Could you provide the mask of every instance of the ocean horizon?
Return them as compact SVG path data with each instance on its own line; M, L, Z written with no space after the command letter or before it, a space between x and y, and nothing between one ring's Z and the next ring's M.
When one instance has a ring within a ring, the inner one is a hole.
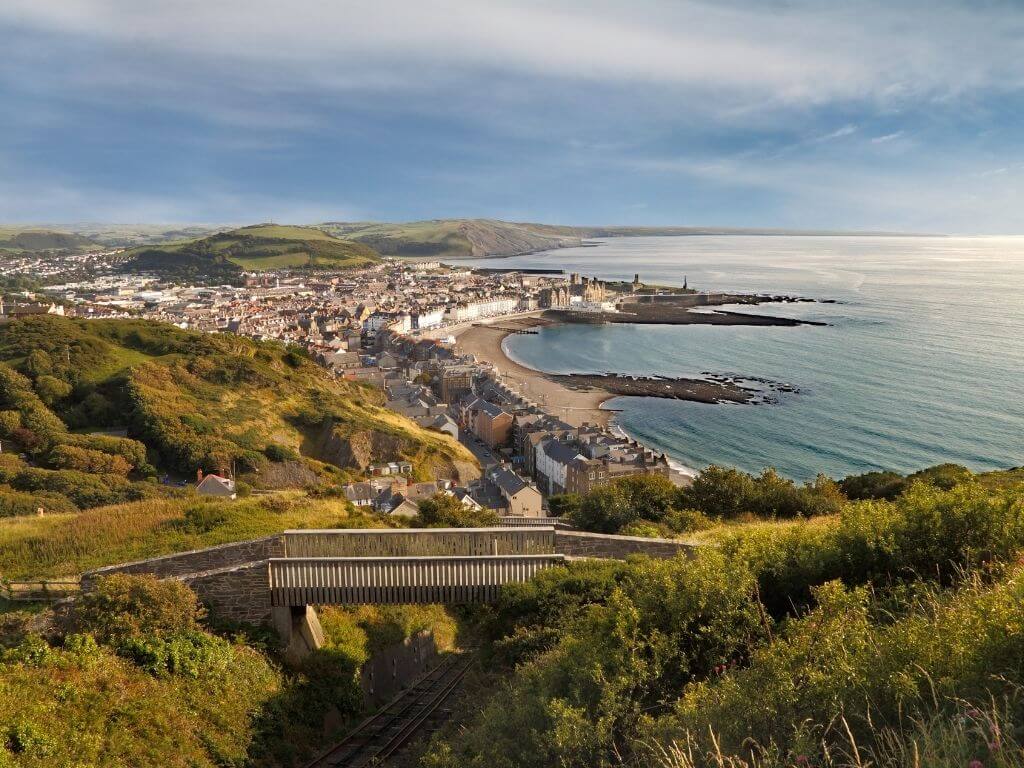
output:
M631 279L636 272L647 283L690 286L699 290L783 294L816 300L808 303L768 303L738 310L823 322L827 325L794 327L605 325L562 324L541 328L536 335L516 335L504 340L508 355L522 364L545 372L688 376L723 374L783 382L799 390L762 405L714 405L652 398L620 397L607 402L625 433L669 455L677 463L697 471L713 463L757 472L769 466L796 480L809 480L820 472L836 477L885 468L905 473L942 462L956 462L980 471L1024 465L1024 386L1019 369L1024 357L1024 238L966 237L750 236L620 237L571 248L500 259L472 260L476 265L563 269L605 279Z

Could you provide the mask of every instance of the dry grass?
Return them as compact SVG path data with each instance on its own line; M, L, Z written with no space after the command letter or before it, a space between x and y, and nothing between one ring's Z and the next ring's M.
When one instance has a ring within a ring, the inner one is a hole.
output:
M300 493L293 493L209 504L218 514L205 516L212 523L198 527L186 522L185 511L199 503L194 498L150 500L98 508L80 514L0 519L0 576L10 579L74 576L92 568L164 554L260 537L291 528L316 527L350 527L368 524L369 518L354 511L344 500L334 499L313 500Z

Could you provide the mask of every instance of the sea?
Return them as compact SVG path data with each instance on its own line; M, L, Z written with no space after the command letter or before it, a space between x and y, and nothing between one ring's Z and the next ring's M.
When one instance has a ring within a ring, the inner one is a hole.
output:
M537 335L512 335L505 340L506 354L526 366L551 373L613 373L696 377L709 373L764 378L794 386L798 392L780 395L772 405L712 405L654 398L619 397L605 404L618 412L615 423L628 434L694 471L715 463L756 473L769 466L800 482L822 473L836 478L882 468L906 473L942 462L956 462L977 471L1024 466L1024 238L752 236L631 237L595 241L582 247L472 262L487 267L557 268L605 279L631 280L636 272L646 284L687 285L698 290L780 294L810 298L815 302L736 307L741 311L820 321L827 325L787 327L612 325L565 324L542 328Z

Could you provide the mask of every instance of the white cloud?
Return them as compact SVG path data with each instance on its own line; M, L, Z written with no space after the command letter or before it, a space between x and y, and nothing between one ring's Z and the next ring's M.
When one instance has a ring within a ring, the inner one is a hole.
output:
M882 144L894 141L903 137L906 132L901 130L891 133L870 138L872 144Z
M179 57L185 63L211 68L235 81L284 87L338 89L419 89L470 74L496 72L603 83L644 83L684 88L735 108L740 104L817 104L834 100L865 99L894 103L913 98L944 99L978 88L1019 88L1024 82L1024 13L1012 5L991 4L976 8L949 0L891 3L880 0L828 5L812 2L728 4L686 0L619 3L597 0L588 3L492 0L403 1L243 0L6 0L0 7L0 20L26 28L92 38L120 55Z

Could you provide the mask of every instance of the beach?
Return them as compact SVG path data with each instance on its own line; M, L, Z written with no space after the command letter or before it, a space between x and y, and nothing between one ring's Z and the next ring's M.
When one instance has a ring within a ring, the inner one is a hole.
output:
M591 423L607 427L617 411L601 407L607 400L620 396L634 396L686 400L710 404L726 402L745 403L758 401L756 391L742 386L730 379L710 377L705 379L656 377L640 377L617 373L577 372L569 374L552 374L530 368L510 358L503 346L504 339L517 332L528 332L537 327L561 323L561 318L552 318L550 312L516 316L512 318L496 318L488 323L478 323L453 331L459 352L473 355L480 362L491 363L504 382L546 410L574 426Z
M489 324L476 324L455 332L457 347L460 352L474 355L478 361L490 363L506 382L526 397L573 426L578 426L584 423L594 423L607 427L615 412L601 408L601 404L614 396L603 389L575 389L553 381L543 373L520 364L508 357L502 345L503 339L517 330L526 330L552 322L537 314L510 319L496 318Z

